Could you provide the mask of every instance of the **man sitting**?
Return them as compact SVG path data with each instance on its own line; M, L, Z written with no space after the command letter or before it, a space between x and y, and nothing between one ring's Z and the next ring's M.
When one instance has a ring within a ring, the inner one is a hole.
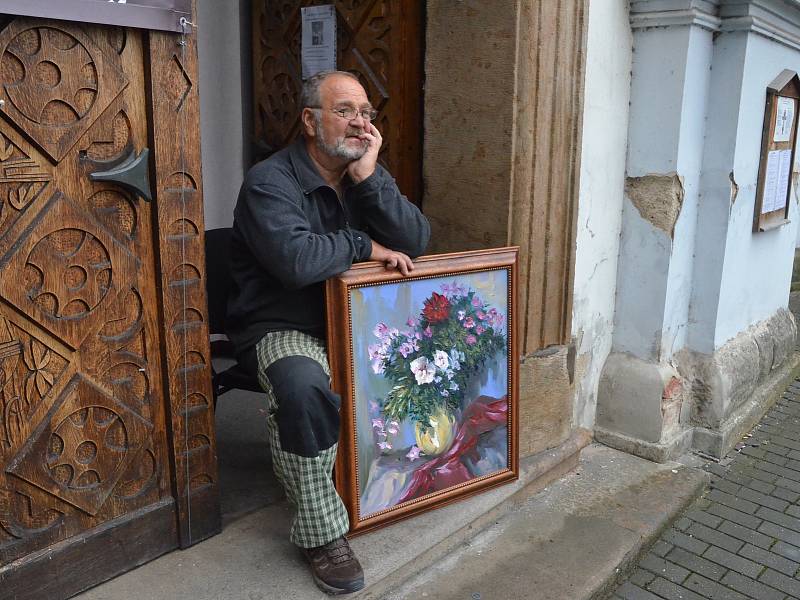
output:
M248 172L235 207L231 254L233 286L229 303L228 332L243 366L256 373L267 395L269 408L267 427L274 469L296 511L289 539L304 551L318 587L331 594L354 592L364 586L363 570L343 535L350 529L348 515L331 479L338 441L340 397L330 390L330 374L325 345L324 280L348 270L354 262L375 259L407 276L414 268L411 258L423 254L430 237L430 225L420 211L400 193L391 175L376 162L383 138L372 122L377 115L357 78L348 72L332 71L315 75L303 85L301 120L303 137L254 167Z

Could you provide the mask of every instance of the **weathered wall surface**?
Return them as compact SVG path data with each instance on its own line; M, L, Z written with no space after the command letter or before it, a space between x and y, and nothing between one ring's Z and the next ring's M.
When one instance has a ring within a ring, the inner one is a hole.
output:
M233 219L233 210L245 170L243 115L249 105L249 98L243 98L242 91L243 64L249 60L248 51L242 52L239 2L233 6L214 0L198 0L197 33L198 38L202 163L204 187L204 216L206 229L231 226ZM245 27L249 27L249 15L245 14Z
M567 439L575 426L573 399L576 364L574 347L571 343L572 295L582 113L586 0L543 2L465 0L460 2L431 2L427 4L424 175L425 194L422 205L433 226L431 251L454 251L511 244L520 246L518 301L522 361L520 371L520 447L523 456L556 446Z
M599 388L596 435L604 442L662 461L690 445L719 457L761 416L799 361L792 351L797 327L786 309L797 223L762 233L752 233L752 226L766 86L784 68L800 70L800 6L774 0L686 2L682 0L632 0L631 10L634 50L626 181L621 232L613 349L602 372ZM790 216L796 222L797 206L792 201Z
M793 253L800 214L796 202L790 202L790 224L768 232L752 233L752 227L766 87L785 67L800 73L800 51L750 33L747 39L735 156L732 172L739 187L737 199L730 206L730 214L725 243L726 251L720 287L719 309L714 340L715 347L720 347L752 323L763 320L787 305L792 269Z
M612 0L591 1L589 8L585 94L582 144L572 333L577 352L575 370L574 413L577 426L591 428L594 424L598 383L601 370L611 348L623 194L628 122L632 37L625 3Z
M474 249L507 245L509 237L508 228L513 155L512 130L517 106L514 102L518 7L515 0L488 3L478 0L469 0L462 2L430 2L427 9L425 70L426 74L424 126L425 130L423 170L424 186L424 210L432 225L430 252Z

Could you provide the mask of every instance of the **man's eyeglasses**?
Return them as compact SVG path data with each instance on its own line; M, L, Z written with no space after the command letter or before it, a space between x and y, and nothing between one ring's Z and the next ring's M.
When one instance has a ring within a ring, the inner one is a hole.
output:
M342 118L351 121L360 115L365 121L370 122L374 120L378 115L378 111L372 108L366 109L358 109L350 107L346 108L330 109L336 114Z

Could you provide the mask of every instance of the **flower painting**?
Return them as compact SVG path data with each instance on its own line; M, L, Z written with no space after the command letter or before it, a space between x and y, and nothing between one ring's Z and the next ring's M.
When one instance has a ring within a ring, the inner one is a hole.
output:
M495 268L444 271L452 261L435 257L421 258L412 278L386 278L385 270L372 267L376 281L364 283L367 266L351 270L336 284L329 283L329 343L335 388L343 395L343 433L337 466L337 485L351 514L353 530L406 515L452 498L516 477L514 407L516 403L512 298L516 250L502 249ZM347 306L348 318L346 324L335 318L339 306ZM347 285L348 278L359 281L358 285ZM336 353L342 348L346 361Z

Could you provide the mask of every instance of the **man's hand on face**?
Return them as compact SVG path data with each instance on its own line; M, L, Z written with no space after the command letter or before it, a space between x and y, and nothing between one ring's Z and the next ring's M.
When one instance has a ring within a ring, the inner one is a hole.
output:
M382 144L382 136L375 126L371 122L367 122L364 131L359 137L368 145L366 151L360 159L350 162L347 167L348 174L354 183L359 183L373 174L377 165L378 154Z
M372 240L372 253L369 259L382 262L387 270L398 270L401 274L405 276L409 275L414 268L413 262L410 257L403 253L391 250Z

